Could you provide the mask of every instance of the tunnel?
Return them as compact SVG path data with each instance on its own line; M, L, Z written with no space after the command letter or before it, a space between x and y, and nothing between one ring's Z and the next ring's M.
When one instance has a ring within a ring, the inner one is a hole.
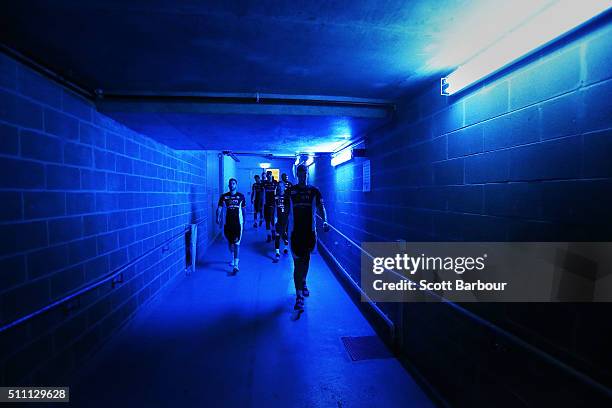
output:
M612 16L610 0L341 0L337 1L87 0L19 0L0 4L0 406L385 408L390 407L612 407L612 99Z

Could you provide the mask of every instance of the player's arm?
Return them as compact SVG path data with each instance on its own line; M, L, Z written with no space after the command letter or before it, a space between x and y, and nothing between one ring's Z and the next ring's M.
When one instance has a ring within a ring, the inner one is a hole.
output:
M221 225L222 221L222 214L224 202L222 195L219 199L218 204L218 206L216 212L216 220L217 224Z
M247 218L246 209L246 200L243 196L241 208L242 213L242 217L243 219L245 223Z
M253 183L252 187L250 200L251 204L253 204L255 195L255 183Z
M329 226L327 222L327 215L322 196L319 190L317 188L315 199L317 208L323 221L323 227L325 232L329 231Z
M285 189L284 200L284 207L287 214L288 215L291 213L290 192L288 188L286 191Z

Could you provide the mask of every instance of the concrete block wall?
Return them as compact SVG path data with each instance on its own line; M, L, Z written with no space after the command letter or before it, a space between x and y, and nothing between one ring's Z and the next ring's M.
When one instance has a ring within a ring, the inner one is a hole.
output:
M324 194L331 223L356 241L612 241L612 97L612 25L607 22L582 33L514 69L456 97L441 97L438 82L417 96L401 102L394 123L366 137L367 156L371 161L371 192L362 192L362 159L357 159L332 169L327 158L317 160L314 182ZM382 305L401 330L400 346L406 358L453 403L487 401L496 406L534 406L602 401L587 387L571 396L562 387L579 381L528 352L445 304ZM565 304L469 304L470 310L603 384L612 385L612 354L609 349L612 339L609 305ZM320 234L320 240L359 283L359 259L338 236Z
M66 304L0 333L0 383L7 385L29 384L52 385L81 362L132 315L142 305L185 269L185 228L188 223L200 222L198 246L201 253L217 234L212 217L219 191L219 162L216 152L182 152L173 150L126 128L97 112L92 104L0 53L0 327L33 312L127 265L122 282L114 285L107 283ZM162 243L174 236L180 237L161 248Z

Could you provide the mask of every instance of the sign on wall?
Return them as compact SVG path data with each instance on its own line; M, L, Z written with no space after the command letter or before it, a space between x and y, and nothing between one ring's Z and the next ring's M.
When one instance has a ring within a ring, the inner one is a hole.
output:
M371 188L370 166L370 160L365 160L363 163L363 186L362 191L365 192L370 192Z

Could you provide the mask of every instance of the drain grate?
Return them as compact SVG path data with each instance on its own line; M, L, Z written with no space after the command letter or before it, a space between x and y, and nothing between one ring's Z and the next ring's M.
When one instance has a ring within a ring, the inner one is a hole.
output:
M362 336L358 337L340 337L352 361L357 361L375 359L391 358L393 356L381 340L376 336Z

